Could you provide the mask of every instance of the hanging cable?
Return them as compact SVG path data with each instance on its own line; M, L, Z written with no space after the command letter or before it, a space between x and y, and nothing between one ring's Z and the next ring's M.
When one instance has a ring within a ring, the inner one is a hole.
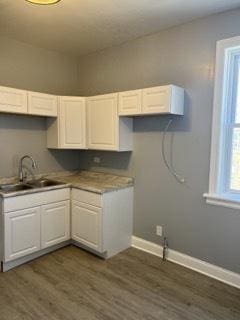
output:
M169 164L166 158L165 153L165 142L166 134L173 120L174 119L170 119L164 130L163 134L162 143L162 155L164 163L168 170L175 178L179 183L185 183L185 178L178 174L175 170L171 164Z

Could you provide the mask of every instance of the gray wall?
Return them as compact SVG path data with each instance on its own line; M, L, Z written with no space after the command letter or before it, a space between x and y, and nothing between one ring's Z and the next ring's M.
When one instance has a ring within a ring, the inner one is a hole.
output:
M77 68L77 62L76 58L71 57L52 51L32 46L15 40L0 36L0 85L14 87L16 88L63 95L71 95L76 93L78 73Z
M126 153L116 155L115 153L81 152L81 167L117 172L128 175L132 175L136 178L135 197L134 234L144 239L158 243L160 239L155 236L155 227L159 224L163 226L171 248L240 273L240 215L239 211L216 206L207 205L202 195L208 191L208 184L210 149L212 107L213 101L213 68L215 61L215 48L217 40L240 34L240 11L236 10L198 20L160 33L142 38L123 45L84 57L79 60L79 95L90 95L173 83L186 88L186 96L185 117L174 117L174 123L168 137L168 143L173 153L173 162L177 171L184 175L187 181L186 185L181 185L175 181L164 166L160 151L163 129L169 118L165 116L136 118L134 122L134 150L132 154ZM94 166L92 159L93 155L100 155L103 159L102 165L98 167Z
M77 63L76 59L59 54L55 52L33 47L29 45L13 40L4 37L0 37L0 85L49 93L66 95L75 94L77 83ZM38 162L38 172L44 172L54 170L72 169L78 167L79 159L79 154L72 151L48 151L46 148L46 122L44 118L0 114L0 176L11 176L15 174L17 170L17 160L21 155L30 154L34 156Z

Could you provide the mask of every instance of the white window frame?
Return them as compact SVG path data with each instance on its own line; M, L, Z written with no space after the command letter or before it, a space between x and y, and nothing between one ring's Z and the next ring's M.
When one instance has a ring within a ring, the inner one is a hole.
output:
M216 55L215 77L214 98L212 129L211 152L209 182L209 192L204 194L207 203L215 205L219 205L235 209L240 209L240 193L231 191L227 188L227 184L229 184L229 170L226 170L226 165L230 166L231 160L226 158L227 156L231 154L229 148L231 148L230 141L232 141L232 128L231 130L233 116L232 111L232 103L230 104L236 96L236 89L234 85L229 82L233 79L234 66L233 62L236 55L240 55L240 37L235 37L233 38L221 40L217 42Z

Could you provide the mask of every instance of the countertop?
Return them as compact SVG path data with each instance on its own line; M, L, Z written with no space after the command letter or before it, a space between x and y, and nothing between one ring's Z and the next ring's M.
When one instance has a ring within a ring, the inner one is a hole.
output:
M76 188L100 194L117 190L133 186L134 180L133 178L105 173L81 170L82 171L66 172L57 172L45 174L37 175L33 178L36 179L45 178L55 180L63 183L59 185L41 188L37 188L20 191L17 191L6 193L0 191L0 197L7 198L22 195L59 189L70 187ZM0 184L4 184L13 183L17 181L16 177L11 178L0 178Z

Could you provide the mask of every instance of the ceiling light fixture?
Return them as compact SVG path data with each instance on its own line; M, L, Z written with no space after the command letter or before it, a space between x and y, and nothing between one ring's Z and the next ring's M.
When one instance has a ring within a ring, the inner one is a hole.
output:
M33 4L42 5L48 5L55 4L60 1L62 0L27 0L25 1L29 2Z

